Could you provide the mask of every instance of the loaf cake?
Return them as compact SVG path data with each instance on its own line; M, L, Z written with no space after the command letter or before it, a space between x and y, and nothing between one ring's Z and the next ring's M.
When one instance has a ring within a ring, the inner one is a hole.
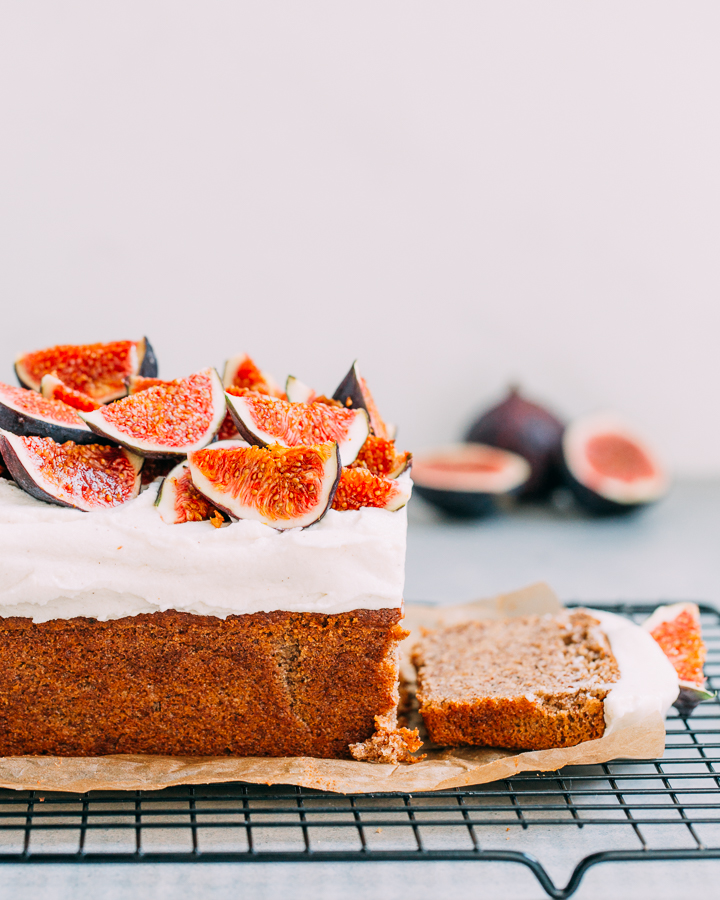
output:
M621 672L599 621L585 611L574 611L552 616L527 616L501 620L471 621L426 633L411 653L417 672L419 709L432 742L442 746L477 745L533 750L567 747L603 736L605 729L604 701Z
M0 655L0 756L28 755L85 756L126 753L208 756L219 755L349 757L398 762L419 746L417 735L397 728L398 644L408 633L402 628L406 518L404 506L410 491L409 454L398 454L355 366L344 382L347 395L337 399L306 395L292 407L293 434L267 432L289 415L287 396L244 355L230 360L222 384L213 369L173 382L160 382L148 342L53 348L23 357L15 367L26 390L0 385L0 448L6 468L0 481ZM114 392L110 402L93 387L102 377ZM261 397L273 408L258 427ZM228 414L232 401L245 410L242 417ZM113 369L101 375L106 354ZM303 409L313 418L304 432ZM191 479L203 477L203 495ZM333 501L343 485L342 502Z

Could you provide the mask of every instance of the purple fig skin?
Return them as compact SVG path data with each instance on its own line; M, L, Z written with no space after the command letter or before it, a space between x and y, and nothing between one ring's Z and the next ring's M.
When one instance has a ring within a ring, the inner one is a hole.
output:
M512 386L506 399L483 414L471 427L467 436L468 442L483 443L516 453L527 460L531 467L531 476L520 491L520 496L529 499L540 499L547 496L561 481L560 466L564 425L557 417L541 406L524 399L517 388Z
M145 345L145 350L138 374L143 377L157 377L158 371L158 365L156 356L154 350L146 336L144 339Z

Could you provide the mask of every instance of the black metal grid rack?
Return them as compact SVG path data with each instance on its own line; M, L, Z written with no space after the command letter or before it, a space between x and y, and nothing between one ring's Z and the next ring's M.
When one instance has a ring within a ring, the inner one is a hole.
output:
M665 754L661 760L617 762L540 774L526 773L504 781L468 789L411 794L341 795L299 788L232 784L176 788L158 792L93 792L82 795L0 790L0 863L113 863L321 861L511 861L529 867L549 896L563 899L574 893L588 868L606 861L720 859L720 703L712 702L699 707L689 720L670 713ZM720 612L702 606L703 628L708 648L707 673L712 686L720 688ZM572 860L566 885L559 888L537 853L559 839ZM653 609L650 605L602 606L641 620Z

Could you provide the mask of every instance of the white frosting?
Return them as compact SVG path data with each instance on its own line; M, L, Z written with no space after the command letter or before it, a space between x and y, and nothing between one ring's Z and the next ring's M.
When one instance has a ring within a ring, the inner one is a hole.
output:
M88 513L36 501L11 482L0 478L0 616L28 616L37 622L83 615L103 620L170 609L215 616L279 610L303 612L341 613L357 609L397 608L402 604L407 522L405 509L394 512L371 508L341 512L330 510L320 522L308 528L282 531L246 519L217 529L209 521L170 525L163 522L154 506L156 483L137 498L111 510Z
M617 730L645 722L657 712L663 719L679 694L678 674L657 643L646 630L622 616L603 611L588 608L587 612L600 621L602 631L606 634L620 670L621 677L612 686L604 701L605 736Z

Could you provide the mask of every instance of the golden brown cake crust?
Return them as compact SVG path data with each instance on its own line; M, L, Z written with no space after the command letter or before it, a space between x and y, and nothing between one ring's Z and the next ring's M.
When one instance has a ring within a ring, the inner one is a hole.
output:
M428 633L413 651L413 661L418 671L418 698L424 722L432 742L445 746L465 744L523 749L546 749L572 746L604 735L604 703L610 684L619 678L619 668L598 621L582 611L552 616L530 616L498 621L469 622Z
M380 609L335 614L271 612L217 618L173 611L145 614L104 622L83 618L35 623L24 617L0 618L0 756L35 755L80 756L135 753L193 756L281 756L350 757L349 744L367 741L375 732L375 716L394 716L397 705L397 644L407 633L400 625L402 609Z

